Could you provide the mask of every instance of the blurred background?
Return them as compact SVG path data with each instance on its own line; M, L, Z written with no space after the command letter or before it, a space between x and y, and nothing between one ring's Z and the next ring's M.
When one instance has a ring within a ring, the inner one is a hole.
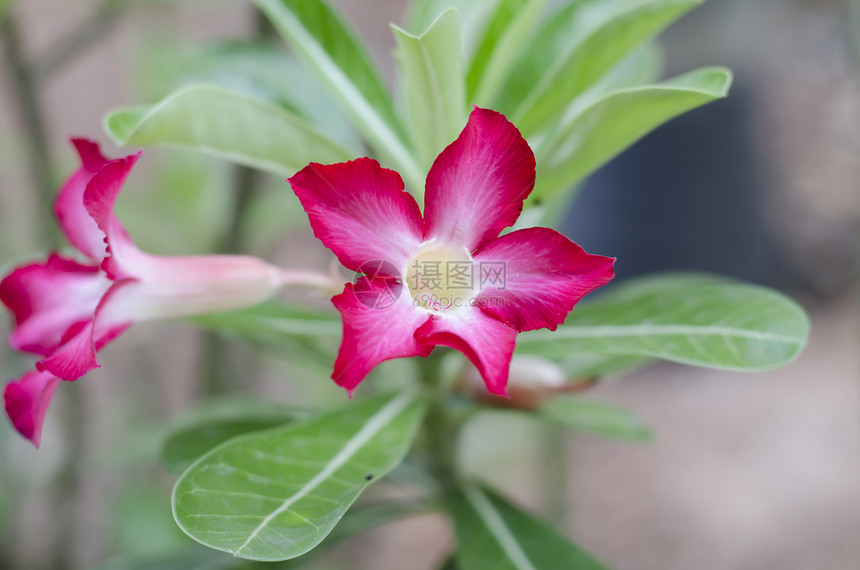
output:
M634 445L569 434L562 443L568 460L562 502L539 476L547 432L527 422L489 416L469 432L464 449L470 467L550 519L617 570L841 570L860 566L860 406L856 284L860 165L860 94L857 81L860 9L849 0L711 0L664 33L668 76L710 63L728 65L737 75L730 97L679 118L651 134L591 178L563 224L566 233L593 253L617 256L619 277L670 269L696 269L733 275L783 289L809 309L813 324L810 345L794 363L778 371L752 375L661 364L596 386L591 393L634 409L657 433L652 444ZM38 453L7 426L0 426L0 569L131 568L189 548L190 541L173 524L169 502L171 479L154 459L159 426L204 396L230 389L297 403L339 402L344 396L327 378L328 368L304 370L276 356L232 347L183 323L136 326L101 356L105 367L58 391ZM51 247L57 238L45 202L75 165L68 136L86 136L103 141L107 155L125 154L109 143L99 127L105 112L118 106L155 101L176 86L183 53L211 42L247 38L258 32L259 20L250 3L237 0L104 2L93 0L17 0L3 19L0 88L0 266L4 270ZM330 257L311 237L303 214L283 181L189 153L148 149L122 196L118 212L143 250L166 254L247 250L282 265L327 268ZM320 568L423 570L439 566L450 544L447 521L430 515L378 529L349 541L320 561ZM393 83L392 37L387 22L403 22L404 1L339 0L334 2L370 43L378 64ZM10 379L33 364L6 350L0 353L0 371ZM236 202L232 189L253 180L255 190L245 204ZM300 301L325 305L326 299L308 294ZM487 439L502 429L508 437Z

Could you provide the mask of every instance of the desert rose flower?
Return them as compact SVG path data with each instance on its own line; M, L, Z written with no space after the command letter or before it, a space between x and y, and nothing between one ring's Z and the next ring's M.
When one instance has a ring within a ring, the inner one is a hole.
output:
M518 332L542 328L556 329L582 297L614 277L614 259L590 254L558 232L539 227L518 230L499 237L501 230L515 223L536 180L534 154L517 129L500 113L475 107L459 137L436 157L426 179L426 202L423 216L414 198L405 191L401 177L368 157L334 165L311 164L288 180L307 213L314 233L348 269L365 274L332 299L343 318L343 340L331 377L351 393L375 365L392 358L428 355L436 345L448 346L464 353L478 370L491 394L506 395L509 366Z
M55 213L66 238L87 259L83 261L52 254L44 261L18 267L0 282L0 300L13 313L15 326L9 340L14 348L42 356L35 369L7 385L4 394L5 408L15 428L35 445L39 446L42 426L50 400L60 380L73 381L99 366L96 353L134 323L156 319L173 318L247 307L266 300L287 284L330 287L330 278L313 272L284 270L253 257L238 255L209 255L189 257L167 257L151 255L138 250L113 212L115 201L140 153L115 160L104 159L96 143L78 138L72 141L83 164L62 187L55 204Z

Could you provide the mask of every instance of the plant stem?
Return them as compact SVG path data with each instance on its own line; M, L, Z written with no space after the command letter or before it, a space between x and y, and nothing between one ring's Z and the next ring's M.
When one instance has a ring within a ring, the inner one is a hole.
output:
M39 215L35 218L42 246L51 249L59 247L59 236L49 214L52 210L55 188L53 177L55 170L49 147L44 111L39 96L35 68L25 55L18 23L11 8L0 18L0 33L9 79L25 132L26 149L25 156L31 179L38 201ZM77 536L78 521L76 520L77 494L81 484L81 458L84 445L85 421L79 389L68 390L64 419L65 455L57 477L55 491L57 497L56 518L57 535L49 548L54 553L52 568L61 569L72 567Z
M57 43L34 69L34 77L40 81L45 79L72 60L83 51L103 38L115 25L119 20L124 8L124 2L107 0L100 4L93 16L78 28Z
M25 132L26 150L26 159L38 201L37 225L40 239L44 247L55 248L58 244L58 237L48 214L51 210L55 190L54 186L52 162L48 145L43 111L36 85L36 79L32 66L24 54L18 25L11 6L0 20L0 38L2 42L8 76Z
M459 423L451 419L449 407L449 396L441 375L441 364L444 353L438 350L420 362L421 378L428 393L430 403L424 423L424 429L430 454L429 458L430 470L440 487L442 492L446 493L455 487L459 478L456 463L457 439Z
M200 382L202 393L210 396L227 392L234 383L233 377L234 368L231 364L233 353L232 346L216 333L203 332L199 358ZM235 166L234 171L235 181L232 191L233 201L229 224L216 249L218 253L233 254L243 251L245 244L245 230L244 225L245 213L251 202L254 190L259 180L259 172L244 166Z
M215 395L227 392L235 383L233 377L235 368L230 364L234 354L231 344L214 332L203 332L199 356L199 382L204 395ZM233 202L229 224L216 249L218 253L232 254L244 252L245 247L245 214L252 201L255 189L259 186L260 172L245 166L238 165L233 168L234 180L232 191ZM271 26L261 11L254 8L253 38L264 38L272 35ZM253 377L253 370L248 370L248 366L243 366L244 377Z
M566 448L566 436L562 430L554 426L541 426L541 452L544 457L538 475L538 479L543 495L543 509L549 521L554 522L557 528L564 524L566 515L566 499L559 500L559 490L567 489L569 475L567 467L568 456Z

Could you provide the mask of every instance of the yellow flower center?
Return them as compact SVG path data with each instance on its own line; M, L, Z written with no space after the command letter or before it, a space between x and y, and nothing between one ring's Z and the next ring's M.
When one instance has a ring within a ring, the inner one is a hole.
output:
M471 255L466 249L456 250L435 247L428 245L412 258L405 269L406 284L416 306L439 312L467 307L473 302L476 291L476 282L478 278Z

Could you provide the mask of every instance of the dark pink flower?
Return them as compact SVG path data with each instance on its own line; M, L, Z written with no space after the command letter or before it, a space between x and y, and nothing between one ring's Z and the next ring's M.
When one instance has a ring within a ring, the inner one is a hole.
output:
M7 385L4 394L6 411L18 431L38 447L45 413L59 380L73 381L99 365L95 354L135 322L229 310L256 304L268 298L288 283L327 286L327 278L312 273L282 270L254 257L234 255L185 257L165 257L150 255L138 250L113 212L114 202L140 153L112 161L103 157L96 143L78 138L72 141L83 163L64 185L56 199L55 214L70 243L87 259L83 262L52 253L46 260L16 268L0 282L0 300L13 313L15 325L9 341L14 348L42 356L35 369Z
M509 368L517 333L545 327L554 330L583 296L612 279L614 259L590 254L554 230L539 227L518 230L499 237L500 231L516 222L535 181L535 156L519 132L502 114L475 107L461 135L438 156L427 175L424 217L414 199L406 191L399 175L368 158L332 165L311 164L288 180L309 217L315 235L334 253L345 267L365 275L332 299L343 318L343 339L332 378L351 393L375 365L392 358L428 355L435 346L444 345L463 352L477 368L491 393L505 395Z

